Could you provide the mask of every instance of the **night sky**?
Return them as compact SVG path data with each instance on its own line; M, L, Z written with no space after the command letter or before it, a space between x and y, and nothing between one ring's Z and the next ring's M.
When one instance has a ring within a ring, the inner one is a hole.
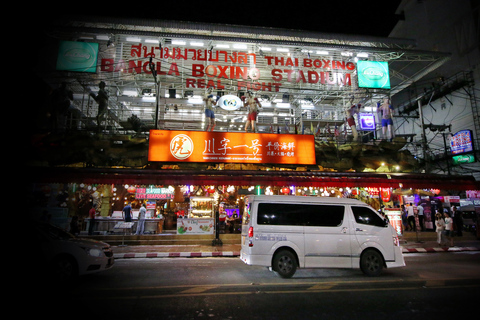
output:
M395 12L401 1L394 0L372 1L283 1L215 1L197 2L174 0L154 2L131 2L126 5L116 6L109 2L101 3L95 6L72 9L55 8L61 11L50 12L50 16L58 16L59 12L76 15L78 14L116 17L157 19L200 22L267 27L305 30L329 33L338 33L387 37L399 19ZM49 19L48 13L41 17L42 21Z

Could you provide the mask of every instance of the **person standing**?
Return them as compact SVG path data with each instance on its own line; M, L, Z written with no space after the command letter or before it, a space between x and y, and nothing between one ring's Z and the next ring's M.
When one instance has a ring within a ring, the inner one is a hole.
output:
M206 93L203 100L205 101L205 116L208 123L206 130L207 131L212 131L215 127L215 116L213 107L215 106L216 102L213 98L213 94L211 94L213 88L209 88ZM218 102L218 98L217 96L217 100Z
M145 220L146 214L146 207L145 203L143 203L139 211L138 222L137 226L136 235L139 235L144 233Z
M459 236L463 236L463 216L462 211L457 210L456 206L453 206L452 208L452 212L454 212L454 215L452 217L455 224L456 229L455 227L456 235Z
M444 245L443 236L443 235L445 228L445 222L441 214L442 213L437 212L435 216L435 222L437 237L437 243L440 245Z
M122 216L125 222L131 222L132 220L131 212L132 210L130 201L123 209L122 214Z
M257 119L257 115L259 110L262 106L258 98L254 97L254 95L252 91L248 91L247 94L247 98L244 104L247 108L248 112L247 119L245 126L245 132L248 132L248 128L250 124L252 129L252 132L255 132L255 124Z
M450 246L453 246L453 223L454 223L452 218L450 217L449 213L445 213L445 234L446 238L450 241Z
M410 231L415 231L415 223L414 208L412 203L411 202L407 208L407 216L408 224L410 228Z
M421 203L419 203L417 207L419 223L421 231L425 231L424 228L424 209Z
M106 116L108 109L108 98L109 100L108 94L105 88L106 85L104 81L99 82L99 90L97 95L96 95L92 92L91 91L90 95L98 104L97 123L98 133L100 130L101 123L106 117Z
M94 234L93 233L95 222L95 217L97 213L96 212L96 204L92 204L92 208L89 211L89 219L90 217L88 233L90 235Z

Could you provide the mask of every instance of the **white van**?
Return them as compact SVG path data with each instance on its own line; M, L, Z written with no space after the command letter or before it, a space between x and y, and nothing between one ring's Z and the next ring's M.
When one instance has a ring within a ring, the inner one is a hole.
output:
M360 268L366 275L373 276L379 275L384 267L390 268L406 266L395 230L391 225L368 205L358 200L320 197L282 196L246 196L243 216L240 260L249 265L267 266L281 277L287 278L292 277L297 268Z

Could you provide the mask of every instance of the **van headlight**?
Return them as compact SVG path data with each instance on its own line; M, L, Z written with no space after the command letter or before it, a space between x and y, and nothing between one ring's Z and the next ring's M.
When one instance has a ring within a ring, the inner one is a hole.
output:
M99 249L95 248L84 248L85 252L89 255L93 257L102 257L103 255L103 251Z

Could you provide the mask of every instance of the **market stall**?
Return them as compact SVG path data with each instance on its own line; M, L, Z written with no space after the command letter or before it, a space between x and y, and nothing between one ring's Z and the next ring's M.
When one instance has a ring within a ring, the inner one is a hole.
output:
M179 216L177 220L177 234L214 234L214 198L206 197L190 197L190 207L187 216Z

